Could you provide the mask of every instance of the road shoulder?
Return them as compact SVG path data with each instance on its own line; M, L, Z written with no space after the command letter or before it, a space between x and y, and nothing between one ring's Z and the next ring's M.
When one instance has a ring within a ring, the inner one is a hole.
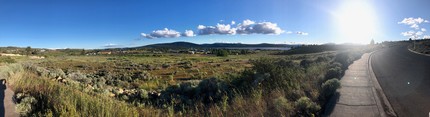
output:
M372 63L371 61L373 53L378 51L373 51L375 52L371 52L368 59L368 64L369 74L371 79L373 83L374 88L374 92L376 95L378 99L377 98L379 108L382 108L384 111L384 116L394 117L398 116L397 115L392 107L391 103L389 101L386 96L377 79L372 67Z
M430 56L430 54L425 54L418 52L415 51L410 49L411 48L407 47L408 50L413 53L422 55L426 56Z

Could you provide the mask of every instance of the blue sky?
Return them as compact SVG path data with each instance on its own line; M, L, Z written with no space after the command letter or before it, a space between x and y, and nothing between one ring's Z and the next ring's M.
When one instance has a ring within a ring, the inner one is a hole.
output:
M318 43L368 43L372 37L378 42L390 40L399 40L414 37L422 38L428 34L426 30L430 25L426 20L430 20L430 9L428 0L120 0L68 0L0 0L0 46L29 46L43 48L103 48L108 45L120 47L129 46L138 46L156 43L183 41L198 43L231 42L236 43ZM246 26L252 27L250 31L240 33L239 29L243 28L244 21L250 21L254 23ZM229 25L232 32L226 33L220 32L217 24L224 26ZM181 36L187 30L191 30L194 34L189 37ZM162 31L157 35L153 35L149 38L153 31ZM166 36L165 28L173 35ZM266 27L261 30L256 30L258 26ZM206 28L198 28L199 24ZM168 38L153 38L155 36Z

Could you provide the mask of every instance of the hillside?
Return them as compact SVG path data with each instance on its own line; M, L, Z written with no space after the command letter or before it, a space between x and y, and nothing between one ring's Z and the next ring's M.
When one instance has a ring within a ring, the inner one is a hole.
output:
M412 50L420 53L426 54L430 54L430 39L423 39L421 40L417 40L414 45L414 42L411 42L411 45L408 47ZM415 44L415 48L414 46Z

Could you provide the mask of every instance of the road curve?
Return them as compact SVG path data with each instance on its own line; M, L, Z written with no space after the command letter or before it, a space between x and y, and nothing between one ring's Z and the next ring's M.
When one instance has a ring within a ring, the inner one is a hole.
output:
M430 108L430 57L410 52L407 48L408 43L402 43L399 45L391 47L387 47L376 52L372 56L371 62L374 73L380 84L384 92L398 116L403 117L422 117L429 116Z

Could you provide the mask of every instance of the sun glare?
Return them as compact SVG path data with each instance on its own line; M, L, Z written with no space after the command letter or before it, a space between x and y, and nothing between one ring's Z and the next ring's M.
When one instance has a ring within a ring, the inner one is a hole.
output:
M377 30L376 21L377 21L377 17L374 10L369 4L367 0L348 0L343 3L342 3L338 10L334 14L336 21L336 23L338 26L339 39L337 41L341 43L351 43L366 44L370 42Z

